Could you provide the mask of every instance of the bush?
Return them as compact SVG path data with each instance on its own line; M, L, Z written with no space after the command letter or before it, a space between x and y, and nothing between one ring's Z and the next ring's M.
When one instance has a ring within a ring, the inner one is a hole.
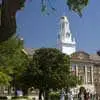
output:
M7 100L7 97L5 96L0 96L0 100Z
M27 96L16 96L12 97L12 100L17 99L22 99L20 98L27 99L29 98Z
M50 92L49 96L50 100L60 100L60 93L58 92Z

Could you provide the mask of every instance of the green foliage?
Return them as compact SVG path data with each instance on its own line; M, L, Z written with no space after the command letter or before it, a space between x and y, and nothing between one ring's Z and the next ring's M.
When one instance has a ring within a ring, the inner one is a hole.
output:
M75 77L72 77L70 71L70 57L62 53L58 50L53 48L41 48L37 50L36 50L34 54L33 55L33 59L30 64L26 71L22 74L22 78L21 79L23 84L24 82L24 86L31 86L29 87L34 86L36 88L37 88L43 92L43 91L46 92L44 91L49 91L49 89L53 89L54 90L64 88L68 86L70 87L75 86L77 82L76 83Z
M50 92L49 95L50 100L60 100L60 93L58 92Z
M75 87L78 83L79 85L83 82L80 80L79 79L79 78L74 75L70 74L68 78L69 78L68 82L69 81L67 85L69 87Z
M83 8L87 6L88 2L88 0L67 0L67 4L70 10L72 10L77 13L79 13L77 14L81 17L82 16L82 12Z
M66 4L69 8L71 10L75 12L81 17L82 16L82 12L83 8L87 6L88 2L88 0L66 0ZM53 0L41 0L41 11L43 12L47 12L48 15L48 12L49 8L54 11L56 11L56 8L51 4L53 4Z
M16 33L16 19L15 15L16 17L16 12L25 6L24 5L24 4L26 0L2 0L2 4L0 6L0 23L1 21L0 26L0 42L7 40L11 37ZM79 16L82 16L82 10L86 5L87 7L88 1L89 0L66 0L66 4L68 5L69 9L77 13L78 13ZM41 11L47 14L49 14L50 11L48 10L56 11L56 8L51 4L53 4L53 0L41 0Z
M65 81L67 76L70 72L69 71L69 64L70 66L69 56L67 56L63 54L59 51L57 49L47 48L40 48L42 49L36 50L36 51L34 55L33 54L33 59L32 66L33 66L31 70L33 70L34 76L33 75L34 79L34 83L36 87L41 88L60 88L65 87L67 81Z
M53 0L49 1L51 0L41 0L41 12L49 15L50 13L50 9L52 11L56 11L56 8L52 5L54 1Z
M20 56L18 55L21 51L21 47L22 48L20 44L20 40L19 40L15 37L14 37L10 39L9 40L2 43L0 43L0 56L1 54L0 66L8 68L6 67L12 67L16 65L17 64L17 65L21 63L15 63L18 62L16 61L20 59L16 56Z
M23 42L17 37L15 36L11 38L7 41L0 43L0 72L4 73L4 74L8 75L7 79L8 77L8 80L10 75L13 79L13 76L14 74L17 80L17 76L19 76L21 72L24 72L22 71L26 68L24 67L26 63L25 62L27 61L27 57L26 56L22 51L23 47Z
M69 56L67 56L63 54L59 51L57 49L49 48L41 48L37 50L36 50L34 54L33 53L33 58L29 65L24 73L23 72L20 78L22 84L23 82L22 86L27 89L32 86L35 86L33 87L40 89L38 90L42 90L42 92L47 90L51 88L55 89L65 87L66 84L64 80L66 80L66 75L70 73L69 70L69 66L70 62L69 60Z
M26 96L14 96L14 98L13 96L11 100L19 100L24 99L28 99L28 97Z
M22 74L22 79L21 77L22 83L24 83L31 87L33 84L35 88L39 88L40 90L40 88L44 89L47 88L58 89L58 88L60 89L64 87L71 87L76 86L76 85L78 82L78 78L74 77L76 76L71 75L70 70L70 60L69 56L66 55L61 53L59 50L51 48L41 48L37 50L36 50L34 54L33 55L33 59L30 64L26 71Z
M11 81L11 77L6 74L7 73L0 72L0 86L9 85L9 81Z

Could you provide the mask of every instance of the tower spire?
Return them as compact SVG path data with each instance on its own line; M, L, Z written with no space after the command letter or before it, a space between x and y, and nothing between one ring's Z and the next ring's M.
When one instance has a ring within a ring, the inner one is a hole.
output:
M72 34L70 30L68 18L66 16L62 16L60 19L60 27L59 40L58 38L59 42L59 46L58 46L60 50L64 53L69 55L76 51L76 47L74 46L76 46L75 39L72 38Z

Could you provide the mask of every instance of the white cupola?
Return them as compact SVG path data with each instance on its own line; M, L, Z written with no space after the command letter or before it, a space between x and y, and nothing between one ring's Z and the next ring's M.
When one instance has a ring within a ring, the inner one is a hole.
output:
M62 16L60 19L60 31L58 39L58 47L60 50L62 52L68 55L69 55L75 52L76 50L76 45L75 38L72 38L72 34L69 27L69 22L66 16Z

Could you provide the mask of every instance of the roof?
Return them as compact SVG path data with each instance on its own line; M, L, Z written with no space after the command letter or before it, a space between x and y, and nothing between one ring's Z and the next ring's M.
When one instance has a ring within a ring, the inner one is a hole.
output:
M99 56L96 54L90 54L90 59L95 60L100 60L100 56Z
M100 56L96 54L89 54L83 51L78 51L76 52L71 55L72 59L87 60L98 61L100 62Z
M75 52L71 55L72 59L82 59L80 60L86 59L84 60L88 59L89 61L90 57L89 59L89 54L83 51L79 51Z
M78 51L72 54L75 54L73 56L75 57L71 57L75 59L80 58L81 60L82 57L80 56L83 56L83 58L92 60L96 61L100 61L100 56L99 56L96 54L89 54L83 51ZM32 56L35 52L35 50L38 50L35 48L25 48L24 50L26 51L28 55Z
M28 54L28 55L32 56L35 52L36 49L34 48L25 48L25 50Z

